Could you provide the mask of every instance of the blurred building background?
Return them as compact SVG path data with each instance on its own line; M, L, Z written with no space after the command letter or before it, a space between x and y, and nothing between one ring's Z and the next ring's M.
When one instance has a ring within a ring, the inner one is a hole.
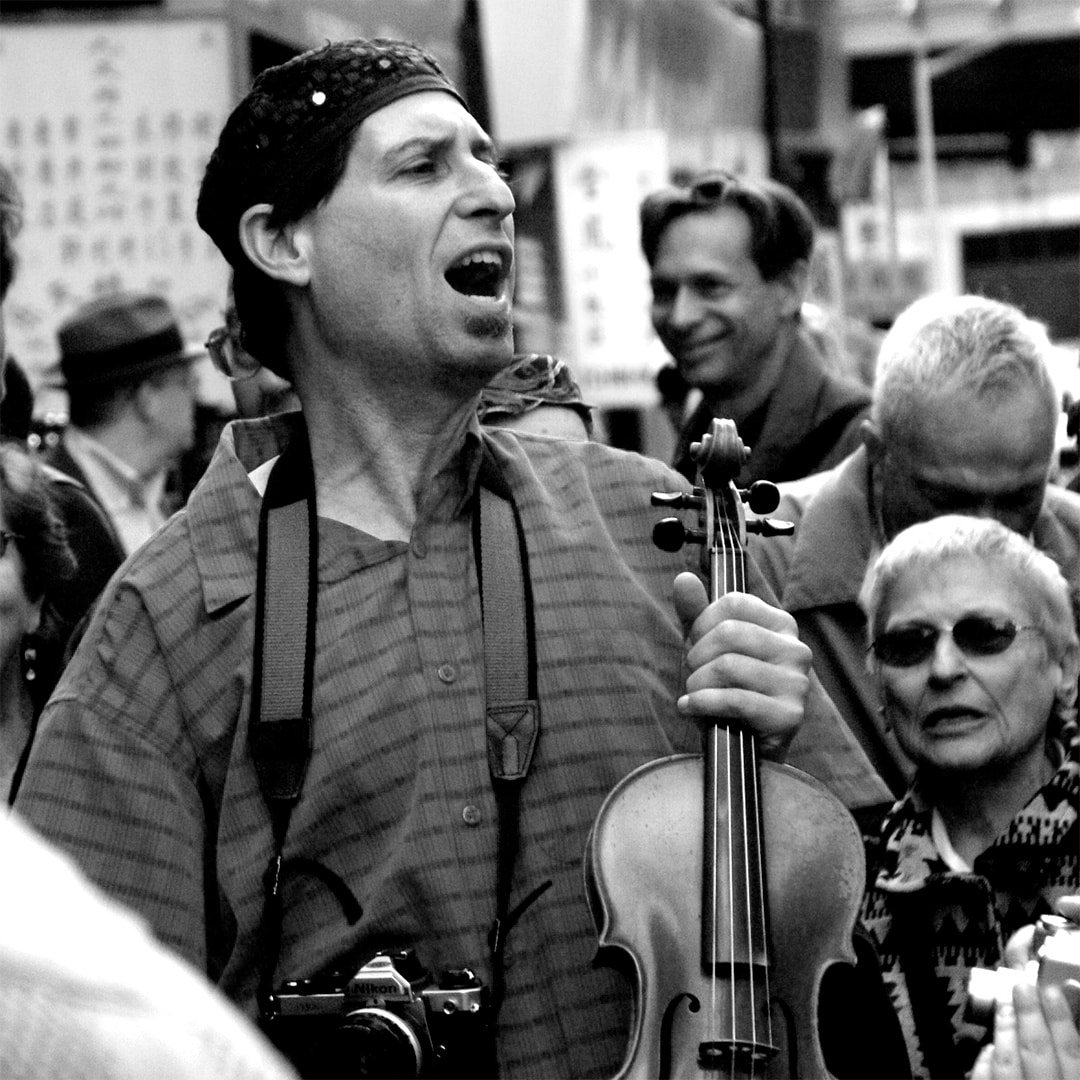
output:
M781 179L803 194L821 225L813 298L840 363L866 375L857 328L886 326L898 309L926 290L975 291L1013 301L1047 323L1062 348L1062 380L1075 385L1080 319L1080 0L149 0L134 2L4 0L0 8L0 158L18 176L27 204L22 271L7 304L8 344L39 386L38 410L63 410L62 394L51 386L57 324L82 300L115 286L163 291L177 307L192 338L201 340L222 319L227 267L193 222L200 173L226 115L258 71L325 40L356 36L402 36L421 42L440 58L505 152L518 200L518 345L521 350L552 351L569 359L589 399L602 408L601 436L664 457L670 437L653 380L665 357L649 327L647 269L638 249L636 208L642 194L668 178L709 166ZM203 396L228 407L228 390L203 371Z

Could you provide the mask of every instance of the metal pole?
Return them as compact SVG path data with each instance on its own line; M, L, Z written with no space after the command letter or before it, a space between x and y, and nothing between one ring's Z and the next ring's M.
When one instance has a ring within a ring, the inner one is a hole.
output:
M782 175L783 165L780 144L777 99L777 78L775 54L775 32L769 9L769 0L757 0L757 11L762 34L763 86L763 113L762 122L768 153L769 176L782 181L787 178Z
M931 65L926 50L925 43L920 42L914 53L912 73L918 153L922 189L925 224L928 233L930 257L930 288L938 291L942 286L938 213L939 203L931 81L932 77Z

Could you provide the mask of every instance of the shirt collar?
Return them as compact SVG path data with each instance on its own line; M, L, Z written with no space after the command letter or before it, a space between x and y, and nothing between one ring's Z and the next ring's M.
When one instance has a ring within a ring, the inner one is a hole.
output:
M251 420L236 420L227 425L201 484L188 502L187 512L194 555L202 582L206 608L210 613L254 593L255 587L261 496L248 475L284 451L291 439L305 433L301 412L292 412ZM450 455L426 489L418 530L431 521L458 516L468 510L477 481L483 452L479 423L474 418L458 451Z

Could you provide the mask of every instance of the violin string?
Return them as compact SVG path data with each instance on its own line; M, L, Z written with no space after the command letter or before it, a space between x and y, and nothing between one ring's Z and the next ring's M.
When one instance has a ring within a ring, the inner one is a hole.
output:
M729 725L725 730L725 741L728 748L727 782L728 786L728 847L730 926L729 936L731 963L730 989L732 1005L731 1037L738 1043L744 1041L744 1033L739 1030L740 1011L737 1004L737 984L735 974L737 927L742 926L746 936L749 1015L749 1044L755 1046L757 1039L756 1001L753 938L753 928L750 873L745 771L748 739L741 726L737 728L737 743L733 745L732 729ZM724 578L723 593L744 589L743 575L739 574L739 546L733 523L727 514L717 514L722 540ZM738 869L742 877L736 889L736 843L732 796L734 779L738 782L741 817L738 856ZM739 767L737 777L733 777L731 759L733 750L737 751ZM741 920L736 919L736 905L742 902Z
M765 850L761 831L760 794L755 740L741 726L738 730L739 780L741 787L743 876L747 946L750 1026L749 1041L751 1046L758 1046L757 973L755 942L755 931L758 926L764 932L766 925L763 855ZM745 591L745 558L733 523L728 516L717 514L724 540L723 549L728 556L724 564L724 591ZM764 965L762 980L764 986L766 1044L772 1045L772 1031L767 946L764 936L758 944ZM754 883L750 878L756 867L757 873L758 912L754 912ZM729 762L728 771L729 799L727 804L730 811L730 734L728 734ZM751 829L756 842L755 859L751 859ZM758 1071L756 1055L751 1062L752 1073L756 1078ZM735 1011L733 994L733 1038L739 1038L734 1021ZM733 841L729 843L729 867L732 861ZM733 918L735 893L731 891ZM731 973L734 977L734 948ZM729 818L729 842L731 837L731 827ZM748 775L750 790L746 788Z
M750 1026L749 1039L752 1046L758 1043L756 1003L757 999L754 932L755 924L753 913L750 849L750 831L751 822L748 815L748 793L746 789L747 766L754 768L752 737L740 726L738 730L738 740L740 767L739 780L741 787L741 825L742 831L741 866L743 873L744 917L747 939ZM745 564L742 558L742 548L733 523L729 520L726 526L728 537L727 549L730 553L732 568L730 588L739 591L745 591Z
M726 863L728 878L728 896L731 897L733 886L733 870L731 856L732 845L730 808L731 804L731 751L730 740L725 738L723 742L725 750L725 804L729 810L727 817L727 856ZM729 1031L732 1038L736 1038L737 1016L736 999L734 994L735 978L735 953L733 947L728 948L730 974L728 978L730 1005ZM728 940L733 946L735 934L734 919L734 910L729 900L728 911ZM718 747L721 740L717 737L714 741Z
M757 872L758 922L753 925L761 927L762 937L758 944L762 962L762 973L765 1032L765 1043L773 1046L770 975L770 958L768 954L767 913L768 898L766 893L765 872L765 845L762 831L763 827L759 770L756 739L749 737L747 743L749 758L748 771L744 770L743 777L749 776L752 787L752 817L748 815L744 821L755 830L756 846L756 857L754 865L747 868L748 896L750 891L749 873L755 868ZM733 548L737 553L738 560L736 588L745 592L745 557L744 550L741 545ZM758 1011L754 1010L755 1023L754 1042L757 1041L756 1023ZM751 948L751 956L756 955ZM754 993L752 980L751 992Z
M762 831L763 821L761 810L760 776L757 759L753 764L753 780L755 791L755 805L759 808L756 814L756 825L758 832L758 849L760 853L757 866L758 874L758 892L761 908L761 925L765 934L762 942L764 999L768 1006L765 1012L766 1030L766 1043L774 1046L771 1002L770 967L771 961L768 951L767 914L768 908L768 897L766 893L765 868L765 856L766 850ZM756 758L756 745L753 749Z
M731 855L733 841L731 833L731 755L730 738L724 737L725 759L724 767L725 789L724 805L729 809L726 823L728 856L726 860L728 897L733 895L733 871ZM735 994L734 910L729 898L727 934L730 945L728 949L729 962L730 1012L729 1030L731 1037L735 1038L737 1015ZM713 600L726 593L729 587L727 559L719 562L720 581L716 581L717 567L713 566ZM715 848L719 841L719 831L713 826L714 842L713 863L714 871L714 909L712 915L712 923L715 935L721 932L718 919L718 903L715 867L719 865ZM713 521L720 524L722 531L724 518L716 501L713 505ZM712 993L714 997L718 994L716 967L714 962L711 966ZM719 728L714 728L713 742L714 754L718 752L721 739ZM719 954L718 943L714 940L712 948L712 960ZM718 809L721 804L714 791L713 806ZM714 761L713 777L716 784L719 774ZM727 545L721 538L720 551L727 551Z

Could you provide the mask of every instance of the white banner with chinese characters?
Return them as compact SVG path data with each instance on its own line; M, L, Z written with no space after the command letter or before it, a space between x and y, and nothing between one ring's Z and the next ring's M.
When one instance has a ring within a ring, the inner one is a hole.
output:
M43 395L55 378L57 326L82 302L114 289L148 290L164 295L175 307L187 339L200 342L222 319L229 267L195 221L195 203L204 168L233 102L228 31L224 19L156 19L152 20L6 24L0 29L0 160L13 173L24 200L24 225L16 244L21 264L5 306L8 351L22 363Z
M594 137L555 150L556 203L564 298L568 327L569 362L587 400L594 405L613 408L648 407L659 400L653 378L668 356L651 328L649 270L640 248L639 207L643 196L667 182L667 142L662 132L639 132Z

